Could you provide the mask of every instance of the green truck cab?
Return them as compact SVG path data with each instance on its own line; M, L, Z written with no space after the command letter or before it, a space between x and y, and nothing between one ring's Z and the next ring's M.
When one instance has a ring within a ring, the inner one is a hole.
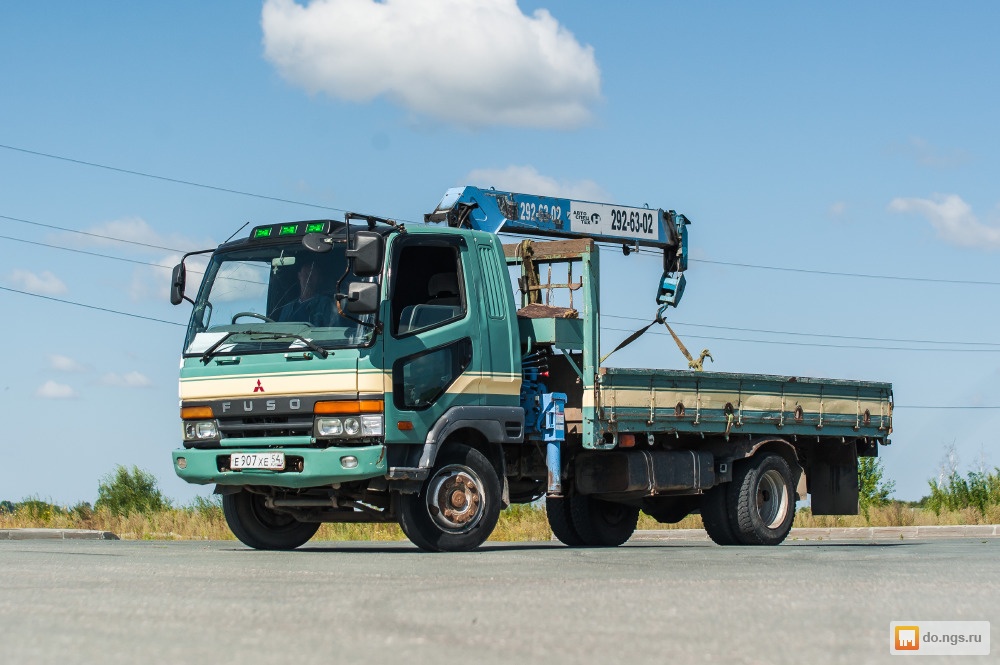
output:
M187 482L216 485L230 529L241 541L257 549L290 549L309 541L322 522L398 522L409 539L426 551L474 550L490 535L504 506L544 499L554 535L570 546L614 546L632 535L640 509L667 523L699 511L712 538L721 544L777 544L788 534L796 500L811 492L814 512L857 512L857 456L876 454L891 428L891 388L888 384L670 370L627 370L600 367L599 252L593 237L566 232L570 239L502 245L497 233L444 213L444 224L402 225L371 216L347 214L344 222L321 220L265 225L212 251L196 296L185 296L187 270L183 261L174 271L170 300L193 304L181 362L179 391L184 444L172 453L175 472ZM570 307L544 305L539 295L548 288L575 294ZM545 264L569 266L565 283L540 283ZM660 296L673 297L678 280L665 277ZM516 303L510 272L519 273L520 303Z

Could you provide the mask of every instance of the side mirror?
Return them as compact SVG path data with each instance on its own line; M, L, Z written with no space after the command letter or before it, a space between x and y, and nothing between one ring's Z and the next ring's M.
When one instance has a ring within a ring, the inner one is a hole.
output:
M352 234L352 247L347 249L346 256L351 262L353 273L358 277L377 276L381 272L383 252L383 238L379 233L371 231L358 231Z
M380 290L378 283L368 282L353 282L348 285L348 297L345 308L348 313L355 314L370 314L378 311Z
M184 263L182 262L173 267L170 294L170 300L171 304L176 306L183 301L186 282L186 271Z

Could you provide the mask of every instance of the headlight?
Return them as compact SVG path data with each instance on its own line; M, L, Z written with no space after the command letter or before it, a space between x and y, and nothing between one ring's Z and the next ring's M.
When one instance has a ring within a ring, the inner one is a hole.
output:
M324 437L341 436L344 430L342 422L339 418L319 418L317 421L317 431L320 437Z
M365 436L383 436L383 417L380 415L361 415L361 424L362 434Z
M316 418L316 436L322 438L347 438L378 437L383 435L383 415L367 414L356 416L351 416L343 418L322 417Z
M185 440L205 440L218 438L219 434L217 423L212 419L207 421L187 421L183 423L183 432Z

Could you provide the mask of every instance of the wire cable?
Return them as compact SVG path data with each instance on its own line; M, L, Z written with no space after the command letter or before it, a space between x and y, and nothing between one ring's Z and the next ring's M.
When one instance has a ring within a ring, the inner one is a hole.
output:
M154 263L110 255L46 243L18 238L2 235L0 235L0 239L48 248L91 256L106 259L170 270L170 267Z
M936 283L958 285L994 286L1000 286L1000 282L995 281L935 278L843 272L761 265L744 263L689 258L688 262L693 262L734 267L820 275L826 276L847 277L871 279L878 279L913 282Z
M1000 346L999 342L966 342L895 338L888 338L797 332L748 328L679 322L671 320L671 325L699 328L766 334L772 334L836 339L921 344L947 344L963 346ZM608 318L641 321L646 322L648 318L624 316L624 315L603 314L601 318Z
M344 213L349 212L341 208L265 195L175 178L107 165L8 145L0 144L0 148L8 150L41 157L130 175L143 177L171 183L185 185L215 191L284 203Z
M93 310L105 312L138 319L167 324L175 326L186 327L186 324L136 314L77 302L43 295L6 287L0 286L0 290L38 298L63 304L66 304Z
M184 253L184 250L130 240L89 232L48 224L41 223L19 218L4 215L0 215L0 219L4 219L20 223L67 232L90 237L156 249L180 253Z
M1000 352L1000 348L992 349L986 348L970 349L911 347L901 347L866 345L842 345L807 342L801 342L770 340L755 340L751 339L695 335L688 335L686 339L694 339L716 341L727 341L748 343L825 348L863 350L907 351L930 352L948 352L953 353L972 352L991 353ZM631 333L635 331L627 329L601 326L601 330L606 330ZM652 331L648 334L665 336L666 333Z
M0 144L0 148L25 154L136 176L226 193L343 213L349 212L342 208L266 195L192 181L153 174L131 169L127 169L4 144ZM689 262L753 269L767 270L840 277L846 277L957 285L1000 286L999 281L951 279L844 272L751 264L739 262L730 262L704 259L688 258ZM597 240L605 244L617 246L621 244L610 240L603 241ZM411 220L397 218L400 222L415 223ZM518 234L508 234L516 237Z

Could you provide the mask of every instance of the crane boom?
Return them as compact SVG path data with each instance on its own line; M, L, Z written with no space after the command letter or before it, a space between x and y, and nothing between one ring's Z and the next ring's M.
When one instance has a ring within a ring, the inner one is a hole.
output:
M425 215L425 222L445 222L451 227L476 229L494 233L504 232L563 238L589 238L602 242L620 243L627 255L633 248L650 247L663 250L663 273L657 295L657 302L661 308L678 305L684 286L684 271L687 267L687 226L690 222L684 215L668 210L626 206L509 192L467 186L448 189L433 212Z

